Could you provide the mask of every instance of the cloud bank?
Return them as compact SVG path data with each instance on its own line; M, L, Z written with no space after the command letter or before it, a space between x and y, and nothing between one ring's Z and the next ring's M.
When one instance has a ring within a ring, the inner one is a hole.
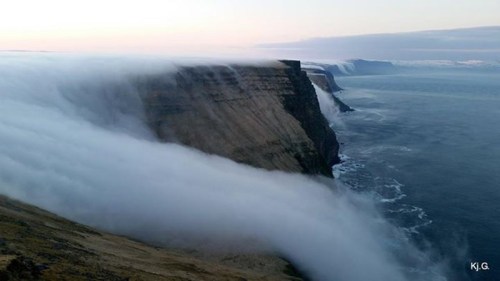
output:
M487 27L414 32L387 34L377 34L353 36L322 38L317 38L300 41L274 44L263 44L257 47L277 55L303 59L346 59L355 58L389 60L497 60L500 56L500 26Z
M320 87L313 83L322 114L327 119L328 123L335 127L343 127L345 126L342 121L340 117L341 112L338 106L333 98L332 94L329 93L321 89Z
M140 94L127 82L129 75L175 69L171 64L141 63L106 58L78 59L56 56L4 56L0 61L0 193L25 201L79 222L160 245L227 251L254 251L278 253L290 260L314 280L346 280L350 281L373 280L442 280L439 266L430 262L428 256L411 245L400 231L382 217L369 197L351 192L341 186L334 187L330 180L280 172L264 171L178 145L159 143L143 124Z

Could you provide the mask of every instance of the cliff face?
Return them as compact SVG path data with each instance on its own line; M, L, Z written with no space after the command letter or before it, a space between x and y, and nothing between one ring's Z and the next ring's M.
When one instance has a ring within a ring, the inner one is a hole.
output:
M162 140L177 142L261 168L331 176L331 166L338 161L338 144L334 133L329 127L321 113L315 91L305 72L301 71L300 62L286 61L260 65L204 66L180 67L176 73L135 76L130 83L141 93L149 125ZM299 273L286 261L278 257L264 254L208 255L194 250L162 249L90 228L61 218L40 209L0 196L0 280L96 280L302 280ZM103 97L112 99L116 92L129 91L129 86L113 85L109 87L89 86L91 92L102 91ZM96 121L96 125L106 126L106 122ZM116 110L126 110L118 106Z
M336 104L341 112L355 111L352 108L340 100L334 93L344 90L335 82L334 76L328 71L317 69L307 69L306 71L308 76L310 80L324 91L331 94Z
M307 74L311 81L317 85L325 91L331 93L338 92L343 90L336 82L333 75L330 72L322 70L316 69L306 69Z
M148 122L150 126L162 140L177 142L197 148L205 152L227 157L241 163L268 169L331 176L331 166L338 162L338 145L335 135L321 114L314 89L305 72L301 71L299 61L283 61L265 65L195 66L180 67L176 73L169 73L139 77L135 83L142 94Z

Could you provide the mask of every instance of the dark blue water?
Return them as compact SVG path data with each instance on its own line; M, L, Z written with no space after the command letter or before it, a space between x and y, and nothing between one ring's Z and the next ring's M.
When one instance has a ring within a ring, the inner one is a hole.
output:
M343 114L334 126L343 145L341 149L345 162L336 169L342 180L358 190L374 193L379 199L388 217L403 228L434 259L448 265L450 280L500 280L500 74L470 72L460 72L348 77L338 78L338 84L347 89L338 96L357 110L352 113ZM471 262L487 262L489 270L471 270Z

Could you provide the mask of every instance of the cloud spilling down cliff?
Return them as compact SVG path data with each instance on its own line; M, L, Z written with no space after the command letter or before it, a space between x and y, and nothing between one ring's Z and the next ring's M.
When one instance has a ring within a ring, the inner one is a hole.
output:
M201 62L180 65L160 59L84 58L50 55L9 54L0 59L0 193L37 206L83 224L117 234L124 235L163 247L184 249L178 260L159 259L160 265L151 264L152 249L125 239L108 238L99 241L100 235L79 226L63 235L68 222L56 221L26 207L3 207L2 245L18 245L3 254L12 255L23 254L33 261L18 260L13 267L47 266L54 270L72 262L80 268L90 264L71 258L74 251L100 259L120 259L120 273L108 261L98 262L104 268L90 266L92 277L101 272L141 281L129 269L143 263L147 272L168 272L174 267L199 271L183 279L225 280L216 273L252 279L261 267L241 268L246 274L240 274L221 265L221 271L214 271L200 261L188 262L185 250L228 258L259 253L254 263L267 264L266 253L284 257L311 280L433 280L440 276L440 267L429 262L428 256L411 245L402 232L384 219L369 196L353 193L327 178L290 172L330 175L329 165L336 161L337 146L334 134L321 114L313 86L297 62L280 62L224 64ZM42 252L33 249L31 234L41 230L57 251ZM271 276L283 277L284 262L272 258L277 265ZM137 253L132 247L143 253L141 259L128 260ZM2 256L3 263L12 263L16 258ZM98 239L102 248L97 249L93 239ZM201 271L210 273L200 278ZM154 252L161 256L170 254Z
M351 60L339 61L335 61L330 63L318 62L309 62L308 65L309 69L316 72L320 71L324 71L326 75L331 76L330 80L333 79L333 76L352 76L375 75L394 74L400 72L402 69L391 62L387 61L366 60L360 59L349 59ZM332 87L334 91L342 90L337 86Z
M322 66L314 64L310 64L302 68L306 71L307 75L312 82L323 91L327 93L331 96L334 101L335 105L339 110L341 112L345 112L354 111L352 108L340 100L334 93L344 90L339 86L338 86L331 71L325 70L326 69Z
M300 63L295 61L283 61L260 66L241 65L181 66L173 76L169 73L139 77L136 82L139 92L143 95L148 123L163 141L174 141L194 147L208 153L220 155L253 166L269 169L331 176L331 166L339 162L337 137L321 114L314 88L305 73L301 71Z

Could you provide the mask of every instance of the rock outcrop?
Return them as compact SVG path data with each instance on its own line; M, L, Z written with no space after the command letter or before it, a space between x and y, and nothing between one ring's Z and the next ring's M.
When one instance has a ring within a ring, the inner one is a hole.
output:
M176 73L168 73L138 77L135 83L142 95L148 122L150 126L162 140L178 142L201 150L205 152L220 155L242 163L266 169L332 176L331 166L339 162L338 153L338 145L335 134L330 128L321 113L314 89L306 73L302 71L298 61L284 61L255 65L204 65L180 67Z
M308 76L310 80L324 91L331 94L336 104L341 112L355 111L353 109L338 98L334 93L344 90L339 86L338 86L335 80L333 75L328 71L316 68L308 68L310 69L305 69Z
M327 92L331 93L338 92L343 90L336 82L333 75L329 72L324 70L316 69L308 68L310 69L305 69L306 72L311 81L317 85L322 89Z

